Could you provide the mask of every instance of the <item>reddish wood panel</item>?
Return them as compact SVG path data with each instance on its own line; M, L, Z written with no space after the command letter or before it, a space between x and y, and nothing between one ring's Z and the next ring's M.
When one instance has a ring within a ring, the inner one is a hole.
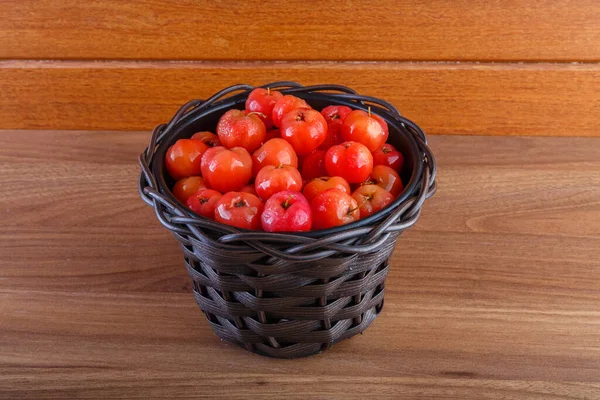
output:
M337 83L352 87L362 93L379 97L391 101L407 116L420 124L428 133L459 134L592 136L600 135L600 99L597 92L600 87L600 65L540 64L484 64L358 63L150 63L106 62L8 62L0 63L0 128L36 128L147 130L169 119L184 102L193 98L204 98L227 86L238 83L261 84L278 80L294 80L304 84Z
M0 140L0 332L0 399L141 398L314 399L506 399L600 399L600 258L600 143L598 138L550 138L434 136L430 141L439 163L439 192L425 204L421 220L400 237L386 284L386 303L382 313L364 334L340 343L322 355L294 360L276 360L259 357L217 340L195 303L177 243L138 196L135 185L138 170L136 156L147 145L148 132L1 131Z
M345 0L335 1L314 1L292 0L283 2L207 0L164 1L146 0L127 1L113 0L91 1L67 0L5 0L0 3L0 59L135 59L224 60L469 60L492 61L600 61L600 2L593 0L488 1L454 0L417 1L371 0L367 2Z

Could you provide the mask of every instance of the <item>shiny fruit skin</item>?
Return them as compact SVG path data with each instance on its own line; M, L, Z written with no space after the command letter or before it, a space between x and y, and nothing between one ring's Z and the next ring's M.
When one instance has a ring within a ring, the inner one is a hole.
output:
M355 110L346 116L341 127L341 132L342 138L346 141L355 141L361 143L367 147L370 151L374 151L380 148L387 140L389 135L387 124L382 118L377 115L368 113L362 110Z
M334 121L343 121L346 117L346 116L352 112L352 110L350 107L341 105L331 105L322 109L321 112L325 119L328 124Z
M303 182L300 172L294 167L287 165L281 165L275 166L271 165L267 165L260 170L255 179L255 188L256 192L261 199L265 201L275 194L281 191L288 190L300 192L302 189Z
M188 198L202 189L206 189L207 187L205 182L203 178L198 176L193 176L191 177L183 178L177 181L174 185L172 189L172 193L181 203L185 204Z
M278 100L283 99L283 94L278 91L261 88L255 88L249 95L245 104L245 109L249 112L257 112L264 115L265 117L259 116L265 125L267 130L271 129L273 125L272 115L273 109Z
M298 158L293 148L286 140L279 138L269 140L254 152L252 157L253 163L253 175L256 176L262 167L269 165L289 165L296 168L298 167Z
M379 165L384 165L389 167L400 173L402 169L404 162L404 158L403 154L396 149L393 145L387 143L377 150L373 152L373 156L374 166Z
M257 197L249 193L239 192L228 192L223 195L215 205L214 214L214 219L218 222L235 227L244 229L257 230L261 230L261 216L264 206L263 202Z
M268 232L305 232L310 230L312 225L312 213L310 204L307 200L301 193L294 191L286 190L278 193L270 197L266 202L261 218L262 228Z
M179 139L176 143L169 148L165 157L165 166L170 176L174 179L178 180L185 177L196 176L201 175L201 159L203 155L209 148L207 145L200 141L189 139Z
M304 179L308 181L319 177L328 176L327 171L325 167L325 157L326 151L318 149L305 156L302 162L302 167L301 172Z
M361 183L368 179L373 169L373 159L370 151L363 145L357 142L345 142L340 145L333 146L326 152L325 159L325 166L329 176L340 176L350 183Z
M246 149L250 153L259 148L266 138L266 129L264 124L257 114L250 113L246 114L244 111L233 109L224 113L221 117L216 128L217 134L222 145L227 148L242 147Z
M273 129L267 131L265 139L265 143L270 140L276 138L281 138L279 129Z
M393 202L395 197L390 193L379 186L374 184L370 185L365 185L361 186L352 193L352 197L356 200L359 206L360 218L365 218L383 209Z
M345 192L338 189L328 189L311 200L311 207L313 219L313 229L324 229L347 224L356 221L360 218L360 213L358 208L358 204L354 198Z
M280 127L284 115L293 110L297 108L304 108L311 109L310 105L304 100L295 96L290 95L286 95L279 99L273 108L272 115L272 121L274 126Z
M229 150L221 146L207 149L202 159L201 165L202 175L209 187L222 193L237 190L248 184L252 176L252 160L250 155L247 150L241 147L236 147Z
M321 176L323 177L316 178L307 183L303 190L303 194L310 203L314 197L327 190L332 189L338 189L348 194L351 194L351 190L349 184L345 179L338 176L331 177L327 176Z
M370 180L385 190L389 192L395 197L401 193L403 189L403 184L401 179L398 173L391 168L383 165L378 165L373 168L372 174L371 172L370 176Z
M207 131L203 131L195 133L191 138L191 139L195 140L199 140L206 144L208 147L212 147L221 146L220 140L219 139L217 135L211 132Z
M341 132L342 120L334 120L328 123L327 135L323 143L319 147L319 149L326 150L335 145L341 144L344 141L342 137Z
M258 197L254 187L254 186L253 182L252 184L248 184L240 189L240 190L238 191L252 194Z
M298 155L307 155L318 148L325 140L327 136L327 124L324 118L318 111L301 108L297 108L284 115L281 124L281 137L290 143Z
M188 199L186 202L187 207L198 214L202 216L210 219L214 219L214 210L218 201L219 201L222 196L222 194L217 191L210 189L201 189L190 197Z

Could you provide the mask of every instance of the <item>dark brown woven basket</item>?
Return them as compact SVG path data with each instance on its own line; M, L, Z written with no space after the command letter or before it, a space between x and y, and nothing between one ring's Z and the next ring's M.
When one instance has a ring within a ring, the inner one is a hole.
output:
M344 104L356 109L370 109L388 121L390 134L389 141L405 155L405 166L402 173L405 189L392 205L368 218L337 228L294 234L280 234L239 230L198 216L175 200L169 189L173 183L165 171L163 163L166 150L177 140L201 130L214 130L221 113L232 108L243 109L247 96L254 86L238 85L225 89L206 100L193 100L184 105L169 123L157 126L153 132L148 149L138 157L142 171L139 181L139 192L143 200L154 208L159 221L168 228L180 243L197 302L218 336L262 355L284 358L291 358L315 354L327 349L334 343L364 331L382 309L384 297L384 284L398 235L418 220L424 200L435 193L436 166L424 133L417 125L403 117L391 104L376 98L359 95L351 89L336 85L302 86L293 82L278 82L264 85L302 98L317 109L332 104Z

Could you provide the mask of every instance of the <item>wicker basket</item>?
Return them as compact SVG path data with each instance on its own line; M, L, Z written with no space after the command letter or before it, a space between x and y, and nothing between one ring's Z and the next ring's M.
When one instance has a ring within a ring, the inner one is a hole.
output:
M356 109L371 109L389 123L389 141L405 155L405 164L402 174L405 190L389 207L365 219L337 228L294 234L283 234L243 231L198 216L175 200L169 189L173 182L164 169L165 151L178 139L188 137L200 130L213 130L221 114L231 108L243 109L248 93L255 87L247 85L238 85L225 89L206 100L193 100L184 105L169 123L157 126L152 134L149 146L138 158L142 171L139 181L139 191L143 200L154 208L159 221L170 230L181 245L187 270L193 282L194 295L214 331L221 338L262 355L283 358L301 357L321 352L337 342L363 332L373 321L382 308L384 299L384 284L398 235L418 220L424 200L435 193L435 163L424 134L417 125L401 116L391 104L376 98L359 95L351 89L336 85L322 85L305 87L293 82L276 82L264 86L303 98L316 109L332 104L344 104Z

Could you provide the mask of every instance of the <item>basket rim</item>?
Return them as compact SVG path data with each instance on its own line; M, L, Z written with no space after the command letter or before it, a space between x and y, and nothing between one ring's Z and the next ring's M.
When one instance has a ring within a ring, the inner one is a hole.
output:
M345 230L373 225L383 219L399 206L418 190L418 185L422 173L423 165L419 156L420 151L413 135L403 133L397 122L387 115L383 109L374 110L373 106L362 105L343 99L332 98L326 94L310 92L308 96L303 92L298 92L293 89L280 90L284 95L292 93L298 97L318 97L324 100L337 104L350 106L354 109L359 109L367 111L369 106L373 112L385 119L388 124L395 129L390 129L390 136L393 133L404 136L413 155L412 172L409 180L401 193L385 208L365 218L360 219L351 223L335 227L304 232L279 232L279 234L318 238L341 232ZM231 108L240 104L246 98L237 96L233 99L225 102L202 110L185 119L180 119L171 129L168 135L162 139L154 154L151 165L152 171L159 186L159 190L173 202L179 203L168 186L164 178L164 158L168 149L169 138L176 135L181 130L210 114ZM187 214L195 218L206 219L193 211L186 208ZM242 232L249 233L254 231L243 229L238 229Z

